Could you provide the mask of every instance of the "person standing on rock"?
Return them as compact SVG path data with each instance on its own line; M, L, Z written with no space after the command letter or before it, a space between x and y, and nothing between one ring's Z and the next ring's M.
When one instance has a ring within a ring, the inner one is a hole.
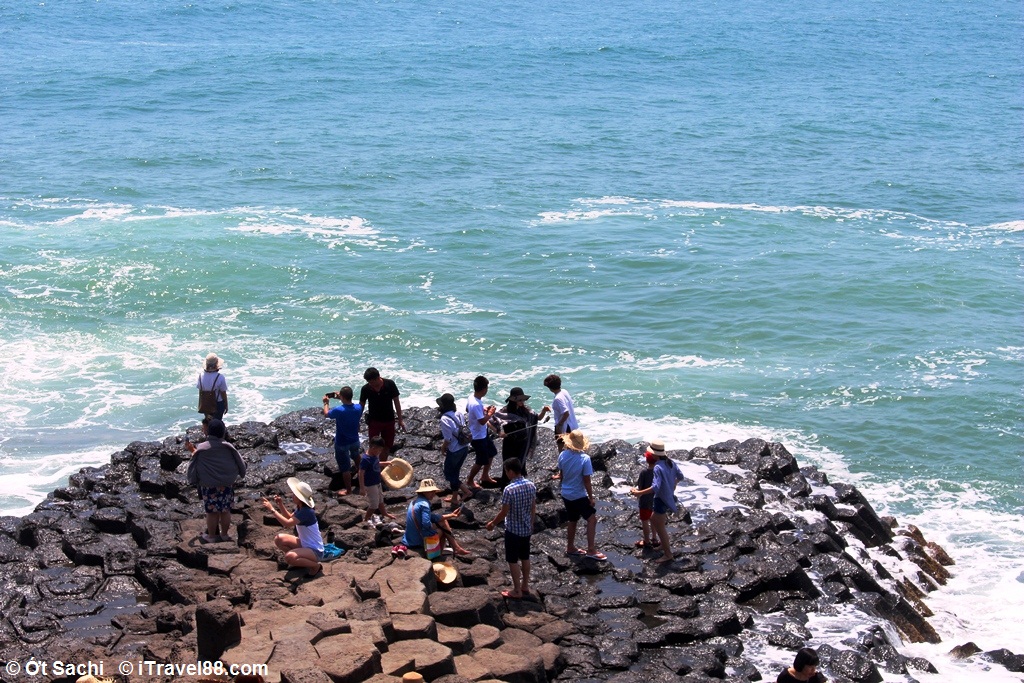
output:
M502 492L501 508L494 518L485 525L488 531L492 530L498 524L505 522L505 558L508 563L513 585L512 591L501 591L504 598L520 599L531 596L529 590L531 541L536 513L536 487L532 482L525 478L520 461L514 457L503 462L503 469L506 477L510 482Z
M381 468L391 465L391 460L381 461L380 457L385 448L385 442L381 436L370 437L368 442L367 453L363 455L360 460L358 477L361 495L367 498L368 503L364 519L366 522L370 521L373 514L378 512L383 518L394 519L396 517L387 511L384 501L381 483Z
M280 495L275 495L273 503L265 497L261 500L263 507L274 515L282 526L295 528L297 536L280 532L275 538L275 546L285 554L284 559L289 567L305 568L309 577L317 576L323 569L324 546L314 508L315 504L310 485L292 476L286 481L291 491L295 509L292 513L286 508Z
M235 447L224 440L226 433L226 426L222 420L211 417L204 426L208 439L197 446L186 439L185 445L192 455L187 472L187 478L190 483L198 486L199 493L203 499L206 516L207 530L199 539L204 543L230 541L231 506L234 500L234 483L246 474L246 464Z
M526 403L530 398L521 387L513 387L506 401L506 405L494 415L502 426L502 457L504 461L514 458L520 461L523 477L528 476L527 463L536 448L536 428L538 423L545 418L550 409L545 405L539 414L533 411Z
M636 542L635 546L645 550L660 547L660 539L652 540L651 525L655 497L653 491L638 497L638 513L642 529L642 540ZM639 475L635 489L648 489L652 487L655 467L659 458L649 450L645 454L646 466Z
M471 444L475 453L475 460L468 477L468 486L475 491L481 489L482 485L497 486L497 481L490 477L489 471L493 459L497 454L497 450L490 436L488 424L493 417L496 410L494 406L484 406L482 400L488 391L489 385L488 379L482 375L476 377L474 381L474 391L467 401L467 408L468 420L472 439ZM475 481L475 476L482 471L479 485Z
M420 483L416 491L417 496L410 504L407 510L405 531L401 544L392 549L392 554L404 557L408 549L425 549L425 539L430 536L441 535L441 550L448 542L456 554L462 556L470 555L469 551L460 545L455 538L448 521L457 517L459 512L455 510L447 514L435 513L431 511L431 502L440 490L435 484L433 479L425 478Z
M544 379L543 383L554 395L550 409L553 414L554 423L553 428L558 442L560 435L579 429L574 410L574 404L570 394L562 388L562 382L560 376L556 374L550 374ZM563 447L559 443L559 448Z
M641 497L650 493L654 494L652 525L659 539L663 556L655 561L662 564L672 562L674 557L667 528L667 513L677 511L675 495L675 486L684 479L684 475L676 463L666 456L664 442L656 440L652 442L646 451L658 459L655 465L652 486L643 489L633 488L630 492L633 496Z
M369 437L383 436L386 448L382 456L386 458L393 451L397 424L397 429L405 430L399 391L393 380L382 378L377 368L371 367L365 371L363 376L366 383L361 389L359 403L361 407L369 406L365 414Z
M452 493L448 501L453 509L458 509L460 500L467 500L473 496L473 491L461 478L461 469L468 455L469 447L463 435L464 417L458 413L454 396L448 392L437 399L440 428L443 439L441 449L444 456L443 465L444 476Z
M220 373L224 362L214 353L210 353L206 357L203 370L198 377L196 386L199 391L199 405L198 412L202 413L208 418L215 418L221 421L228 410L228 388L226 380Z
M336 493L342 496L347 495L351 489L351 482L353 465L361 456L359 426L364 407L353 403L353 390L348 386L343 386L339 391L325 394L323 398L323 415L336 421L336 434L334 442L335 456L343 482L343 488ZM342 404L333 408L329 406L331 398L339 399Z
M557 466L561 476L561 494L569 519L567 531L567 556L586 556L592 559L602 561L608 558L596 549L596 527L597 519L594 494L592 488L593 469L591 460L585 451L589 446L589 440L581 431L575 430L563 435L564 448L558 457ZM587 549L586 553L575 545L577 526L580 518L586 522Z
M820 673L816 671L819 663L819 657L813 648L801 648L795 658L793 666L786 669L779 674L776 683L826 683L826 678Z

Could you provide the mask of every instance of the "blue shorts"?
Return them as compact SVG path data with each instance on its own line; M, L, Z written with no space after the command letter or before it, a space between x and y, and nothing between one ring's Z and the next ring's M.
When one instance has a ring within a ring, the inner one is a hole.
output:
M199 487L200 494L203 498L205 512L211 514L223 512L230 512L234 497L233 487Z
M349 444L335 444L335 456L339 469L340 473L352 472L353 467L353 462L361 457L361 451L359 441Z
M458 450L454 451L448 451L445 456L443 467L444 476L450 487L454 491L458 491L461 485L461 469L468 455L468 445Z
M667 504L660 499L655 496L653 507L653 512L656 514L667 514L670 510Z

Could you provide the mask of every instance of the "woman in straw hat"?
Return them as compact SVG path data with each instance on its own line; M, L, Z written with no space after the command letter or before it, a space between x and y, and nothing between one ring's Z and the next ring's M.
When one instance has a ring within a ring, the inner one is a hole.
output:
M273 503L266 498L261 499L263 507L273 514L282 526L296 528L297 536L280 532L275 538L275 545L285 553L284 560L291 567L298 567L307 569L308 576L315 577L323 571L324 546L314 510L315 503L310 485L292 476L287 481L295 506L295 511L290 513L285 506L280 495L275 495Z
M432 479L426 478L421 481L416 491L417 496L410 504L407 511L405 532L400 545L395 546L392 550L394 555L404 556L408 548L425 549L425 537L440 535L442 552L446 544L450 544L455 554L462 556L470 555L470 552L458 543L447 521L458 516L459 509L447 514L431 512L431 502L441 490Z
M227 396L228 388L226 379L219 373L225 363L214 353L210 353L206 357L202 372L198 376L196 386L200 393L200 410L209 418L223 419L223 415L228 412L228 400Z
M667 529L667 514L678 510L674 492L677 484L684 479L684 475L676 463L667 457L663 441L654 440L648 448L645 457L653 457L657 458L654 468L653 480L651 486L643 489L633 488L629 493L638 497L653 493L654 497L651 524L660 541L660 547L663 553L662 557L657 559L657 563L670 563L674 558Z
M581 431L575 430L563 435L564 450L560 453L557 464L561 477L561 494L569 519L567 531L567 554L571 556L586 556L592 559L602 561L607 559L605 555L597 550L595 541L597 517L591 479L593 474L593 469L590 457L585 452L589 445L589 440ZM575 545L575 539L578 521L582 518L586 522L587 548L586 553Z

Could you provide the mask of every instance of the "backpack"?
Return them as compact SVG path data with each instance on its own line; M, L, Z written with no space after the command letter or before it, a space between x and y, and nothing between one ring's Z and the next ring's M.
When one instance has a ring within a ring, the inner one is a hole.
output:
M463 415L453 412L451 419L456 427L455 434L459 446L466 446L471 442L472 438L466 419ZM448 417L447 413L442 417Z
M202 389L202 383L200 378L200 384L198 408L198 412L209 415L217 413L217 385L220 378L219 372L215 377L214 381L210 390L206 390Z
M472 437L466 418L460 415L458 419L455 420L458 427L457 438L460 446L466 446L472 441Z

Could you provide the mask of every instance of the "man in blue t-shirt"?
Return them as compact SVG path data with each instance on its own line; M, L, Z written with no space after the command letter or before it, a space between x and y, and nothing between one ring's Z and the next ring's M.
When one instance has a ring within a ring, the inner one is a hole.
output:
M359 426L363 411L362 405L353 403L353 390L348 386L343 386L339 391L325 394L323 400L323 414L336 421L335 456L343 481L343 488L338 491L338 495L347 495L351 489L353 462L360 457L360 449ZM341 405L330 409L329 403L331 398L341 399Z

